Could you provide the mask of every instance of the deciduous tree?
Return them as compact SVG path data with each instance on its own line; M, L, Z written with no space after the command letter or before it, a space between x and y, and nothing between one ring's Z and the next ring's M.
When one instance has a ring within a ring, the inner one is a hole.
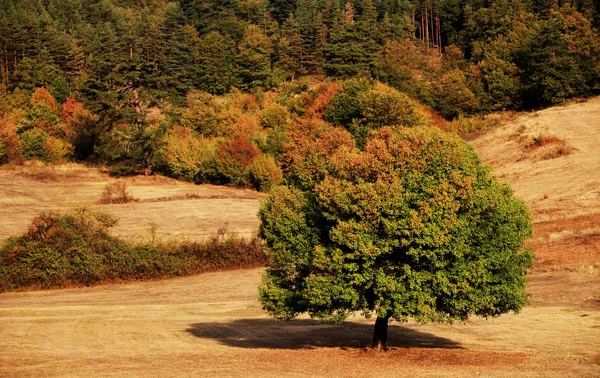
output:
M532 227L525 203L516 199L508 186L497 181L481 163L475 151L458 137L430 128L403 129L395 133L384 127L372 135L363 151L355 148L346 132L339 129L323 133L303 157L298 158L286 185L278 187L260 209L260 235L265 241L270 261L259 290L262 306L275 319L290 319L304 312L317 319L340 322L356 311L367 317L377 316L372 346L386 349L388 320L403 322L410 318L423 322L451 322L455 319L465 320L472 315L488 317L519 310L526 302L528 295L525 291L526 271L532 260L531 253L523 249L523 242L531 236Z

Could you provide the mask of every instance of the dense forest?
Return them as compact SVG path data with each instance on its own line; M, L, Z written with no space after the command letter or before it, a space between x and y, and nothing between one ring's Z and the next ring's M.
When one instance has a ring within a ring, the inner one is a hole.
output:
M569 98L590 95L599 89L600 75L600 0L352 0L222 0L0 0L0 163L30 159L57 162L67 159L108 164L120 173L157 171L184 180L246 186L266 190L290 169L295 154L308 146L315 135L339 136L336 127L343 127L360 147L369 131L382 126L433 124L470 115L502 110L532 109L557 104Z

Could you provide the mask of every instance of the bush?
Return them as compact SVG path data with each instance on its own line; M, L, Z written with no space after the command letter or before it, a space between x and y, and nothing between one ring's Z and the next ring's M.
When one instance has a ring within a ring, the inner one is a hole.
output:
M44 289L77 285L90 285L106 281L159 278L186 275L209 271L262 266L267 261L258 238L243 239L221 230L218 234L204 242L170 243L130 244L110 235L110 230L117 222L116 218L105 213L79 208L65 215L45 213L35 218L25 235L10 238L0 249L0 291L24 288Z
M61 140L51 136L47 138L44 144L44 156L43 160L47 162L54 163L60 163L64 162L66 158L70 153L71 149L70 146Z
M273 157L268 155L260 155L254 162L249 171L249 177L253 187L257 190L263 192L268 192L275 186L279 185L283 180L283 174L281 169Z
M217 155L211 169L206 172L199 172L194 181L197 183L207 182L224 185L231 185L241 187L250 187L249 172L251 166L260 153L259 149L255 144L250 142L247 137L239 136L238 137L222 142L218 149Z
M198 176L203 177L213 177L214 164L219 146L219 139L202 137L192 130L187 128L176 126L167 133L164 139L164 145L159 151L156 160L160 170L172 177L183 180L190 181L194 181Z
M419 110L418 103L405 94L378 82L374 86L370 81L363 79L361 80L352 80L345 82L343 91L333 96L325 109L324 119L334 124L343 126L351 132L360 147L365 144L368 132L383 126L403 126L410 127L426 125L430 123L424 113Z
M432 83L433 106L436 111L443 116L449 119L457 118L460 115L472 113L478 108L478 100L468 86L466 78L463 72L457 69L455 69L445 73Z
M107 184L105 187L100 200L100 204L122 204L137 201L128 191L126 182L122 181L118 181L116 182Z
M0 143L2 152L0 152L0 164L15 160L21 156L21 144L20 139L16 131L16 125L13 123L11 118L5 116L0 118Z
M372 81L365 79L354 79L344 82L342 91L334 95L330 100L325 109L323 119L335 125L347 127L351 125L354 120L362 118L362 113L363 107L360 98L362 94L373 88Z
M22 154L23 158L28 159L38 159L44 161L48 161L46 154L45 144L48 139L48 134L42 130L37 128L33 128L24 132L21 136L21 142Z

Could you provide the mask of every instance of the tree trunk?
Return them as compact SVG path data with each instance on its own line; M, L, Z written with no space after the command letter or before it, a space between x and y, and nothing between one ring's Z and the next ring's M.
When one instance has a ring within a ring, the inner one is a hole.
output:
M376 320L373 338L372 347L373 348L378 351L387 351L387 341L388 325L389 317L378 317Z

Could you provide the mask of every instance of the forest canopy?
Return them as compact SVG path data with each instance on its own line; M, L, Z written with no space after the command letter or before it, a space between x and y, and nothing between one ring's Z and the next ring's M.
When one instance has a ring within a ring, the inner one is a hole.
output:
M600 75L599 1L494 0L360 0L347 2L332 0L179 0L0 0L0 162L36 159L54 162L69 159L106 163L125 173L151 168L186 180L268 188L280 179L286 147L310 121L346 127L362 144L368 131L403 119L372 122L373 102L389 107L393 102L410 103L448 119L500 110L544 107L597 92ZM355 110L343 119L318 101L331 100ZM379 94L368 93L376 82L389 88Z

